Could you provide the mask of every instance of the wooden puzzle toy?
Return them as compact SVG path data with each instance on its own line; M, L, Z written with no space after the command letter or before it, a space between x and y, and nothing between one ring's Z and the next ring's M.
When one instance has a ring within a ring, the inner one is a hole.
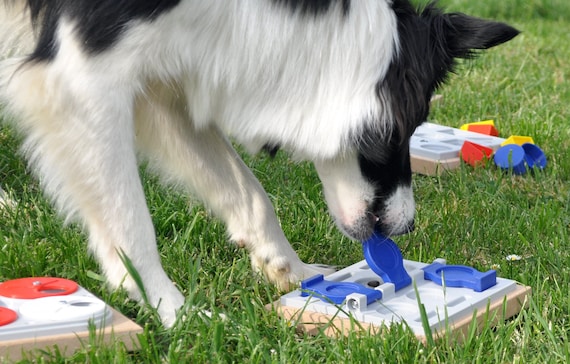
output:
M423 174L430 175L437 175L443 171L458 168L461 162L460 152L462 147L466 141L493 150L497 150L505 140L495 136L482 134L427 122L425 122L417 128L410 140L410 152L412 171Z
M0 362L20 360L22 352L31 352L37 349L41 350L57 345L60 352L70 354L81 346L89 337L89 325L94 325L97 334L105 343L121 339L127 348L133 349L136 345L136 334L143 332L140 327L107 305L101 300L74 282L66 279L50 277L35 277L12 280L0 283Z
M445 170L457 168L462 160L474 167L482 165L484 160L493 158L493 160L498 167L505 170L511 170L516 174L524 174L528 170L545 168L547 163L545 153L536 145L531 137L525 136L511 136L507 139L499 138L493 120L488 120L463 125L457 129L426 122L418 127L410 140L410 153L412 172L435 176Z
M371 239L363 243L364 260L325 277L319 275L304 281L299 289L284 295L271 306L284 318L310 333L315 333L321 330L328 335L335 336L357 330L363 330L375 334L382 328L394 324L402 324L410 328L420 340L426 340L426 329L436 338L449 331L460 340L470 326L485 321L493 323L513 316L525 306L530 289L512 280L497 277L495 270L481 272L471 267L459 265L449 265L441 258L430 264L404 260L396 243L376 233Z

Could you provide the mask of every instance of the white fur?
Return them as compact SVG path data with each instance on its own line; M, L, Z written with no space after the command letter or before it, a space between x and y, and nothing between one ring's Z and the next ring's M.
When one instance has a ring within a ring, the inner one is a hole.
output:
M391 226L393 231L402 231L410 228L405 225L414 220L415 210L415 203L411 186L404 186L400 185L395 191L387 200L385 203L387 213L381 217L387 226Z
M332 214L337 220L337 225L347 232L352 227L358 224L359 220L366 216L368 207L373 201L375 194L374 189L361 175L356 156L352 155L338 158L334 160L320 161L315 162L315 166L323 185L328 206Z
M11 58L0 64L0 96L10 112L18 116L18 126L28 135L24 147L48 194L68 217L81 220L89 232L90 248L99 259L111 285L120 285L126 274L116 252L123 249L140 273L151 303L157 307L167 326L175 321L175 310L183 304L183 297L164 273L156 247L155 234L138 173L137 153L142 153L155 169L199 196L226 225L232 240L249 248L253 265L282 287L300 279L327 270L303 264L287 242L265 192L225 138L231 136L254 152L268 142L275 142L298 158L313 160L317 166L331 210L341 225L350 227L363 216L375 192L359 172L355 153L347 139L364 127L363 120L389 120L390 109L381 104L373 91L377 81L385 74L398 45L396 21L387 1L353 1L348 17L343 20L339 12L314 19L292 15L289 10L266 1L186 0L152 22L133 22L113 47L95 56L86 54L70 20L62 18L56 35L60 50L53 61L23 64L23 58ZM29 50L32 31L14 11L22 11L21 5L0 11L3 51ZM405 191L393 200L394 219L409 217L413 212L413 198ZM133 282L127 278L125 285L134 298L141 298Z
M33 32L30 26L29 16L25 10L25 1L18 1L13 4L0 4L3 9L0 12L0 59L15 54L22 54L30 52L33 48L35 41Z
M7 193L3 190L1 186L0 187L0 211L7 206L13 208L16 206L16 202L9 197L8 193Z

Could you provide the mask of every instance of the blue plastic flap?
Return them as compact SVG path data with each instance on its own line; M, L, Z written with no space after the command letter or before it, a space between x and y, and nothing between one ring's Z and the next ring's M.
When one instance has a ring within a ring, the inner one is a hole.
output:
M371 270L381 277L384 282L393 283L395 287L395 292L411 284L412 280L405 269L403 263L403 257L399 248L392 240L384 236L379 233L375 232L371 238L363 243L364 256Z
M496 270L490 270L483 273L471 267L459 265L446 265L438 263L433 263L423 268L424 272L424 279L430 280L439 285L443 285L445 281L445 286L452 287L470 288L477 292L481 292L495 285L496 283Z
M356 292L367 296L367 304L370 304L382 298L382 292L368 288L360 284L352 282L342 282L330 281L324 280L324 275L317 275L301 282L301 296L306 296L313 295L325 302L329 302L331 301L336 304L342 304L348 295Z

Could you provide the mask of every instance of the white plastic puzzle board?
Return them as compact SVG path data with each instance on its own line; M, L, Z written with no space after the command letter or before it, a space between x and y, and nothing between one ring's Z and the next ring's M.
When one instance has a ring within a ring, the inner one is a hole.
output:
M354 282L382 292L382 298L368 305L364 295L357 293L349 294L342 304L334 304L321 299L315 295L303 296L303 292L299 289L282 296L276 305L281 314L287 318L310 325L312 319L317 326L325 323L329 320L349 319L349 315L356 320L371 327L379 327L396 323L404 323L419 337L425 337L416 289L419 294L419 300L424 305L432 334L441 333L448 329L471 323L474 312L485 313L491 302L501 306L507 296L516 297L515 307L510 309L510 316L519 311L524 304L524 299L531 289L518 285L515 281L497 277L495 285L480 292L467 288L446 287L425 279L423 268L430 264L407 260L403 261L405 269L414 282L396 292L392 283L384 283L381 278L370 269L368 263L364 260L325 277L326 281L341 282ZM434 263L446 264L444 260L437 259ZM349 326L346 320L344 325Z
M22 352L45 348L54 345L60 346L60 351L64 353L81 347L81 340L89 338L89 324L95 325L97 335L103 335L104 341L122 339L128 348L134 348L135 334L143 331L140 327L110 307L106 303L72 281L60 278L46 277L35 277L12 280L0 283L0 359L18 360Z
M410 152L413 172L432 175L437 173L442 169L452 169L458 167L460 163L459 157L461 148L464 142L468 141L491 148L495 150L499 148L501 144L505 139L450 127L427 122L425 122L417 128L410 140Z
M20 299L0 296L0 315L5 317L11 313L15 313L15 320L0 326L0 341L11 339L36 338L36 337L88 330L90 320L98 329L112 321L112 313L105 303L81 287L77 287L76 291L70 294L64 295L49 296L32 299Z

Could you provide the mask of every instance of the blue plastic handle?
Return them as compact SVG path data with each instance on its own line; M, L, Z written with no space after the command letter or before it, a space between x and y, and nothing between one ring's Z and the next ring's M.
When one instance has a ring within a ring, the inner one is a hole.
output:
M360 284L352 282L340 282L324 280L324 275L317 275L301 282L301 296L305 296L314 295L326 303L331 301L336 304L342 304L348 295L356 292L367 296L367 305L372 303L382 298L382 292L372 289L370 289Z
M496 270L490 270L483 273L471 267L460 265L446 265L438 263L433 263L423 268L424 272L424 279L430 280L439 285L443 285L444 281L446 286L451 287L455 287L470 288L477 292L481 292L495 285L496 283Z

